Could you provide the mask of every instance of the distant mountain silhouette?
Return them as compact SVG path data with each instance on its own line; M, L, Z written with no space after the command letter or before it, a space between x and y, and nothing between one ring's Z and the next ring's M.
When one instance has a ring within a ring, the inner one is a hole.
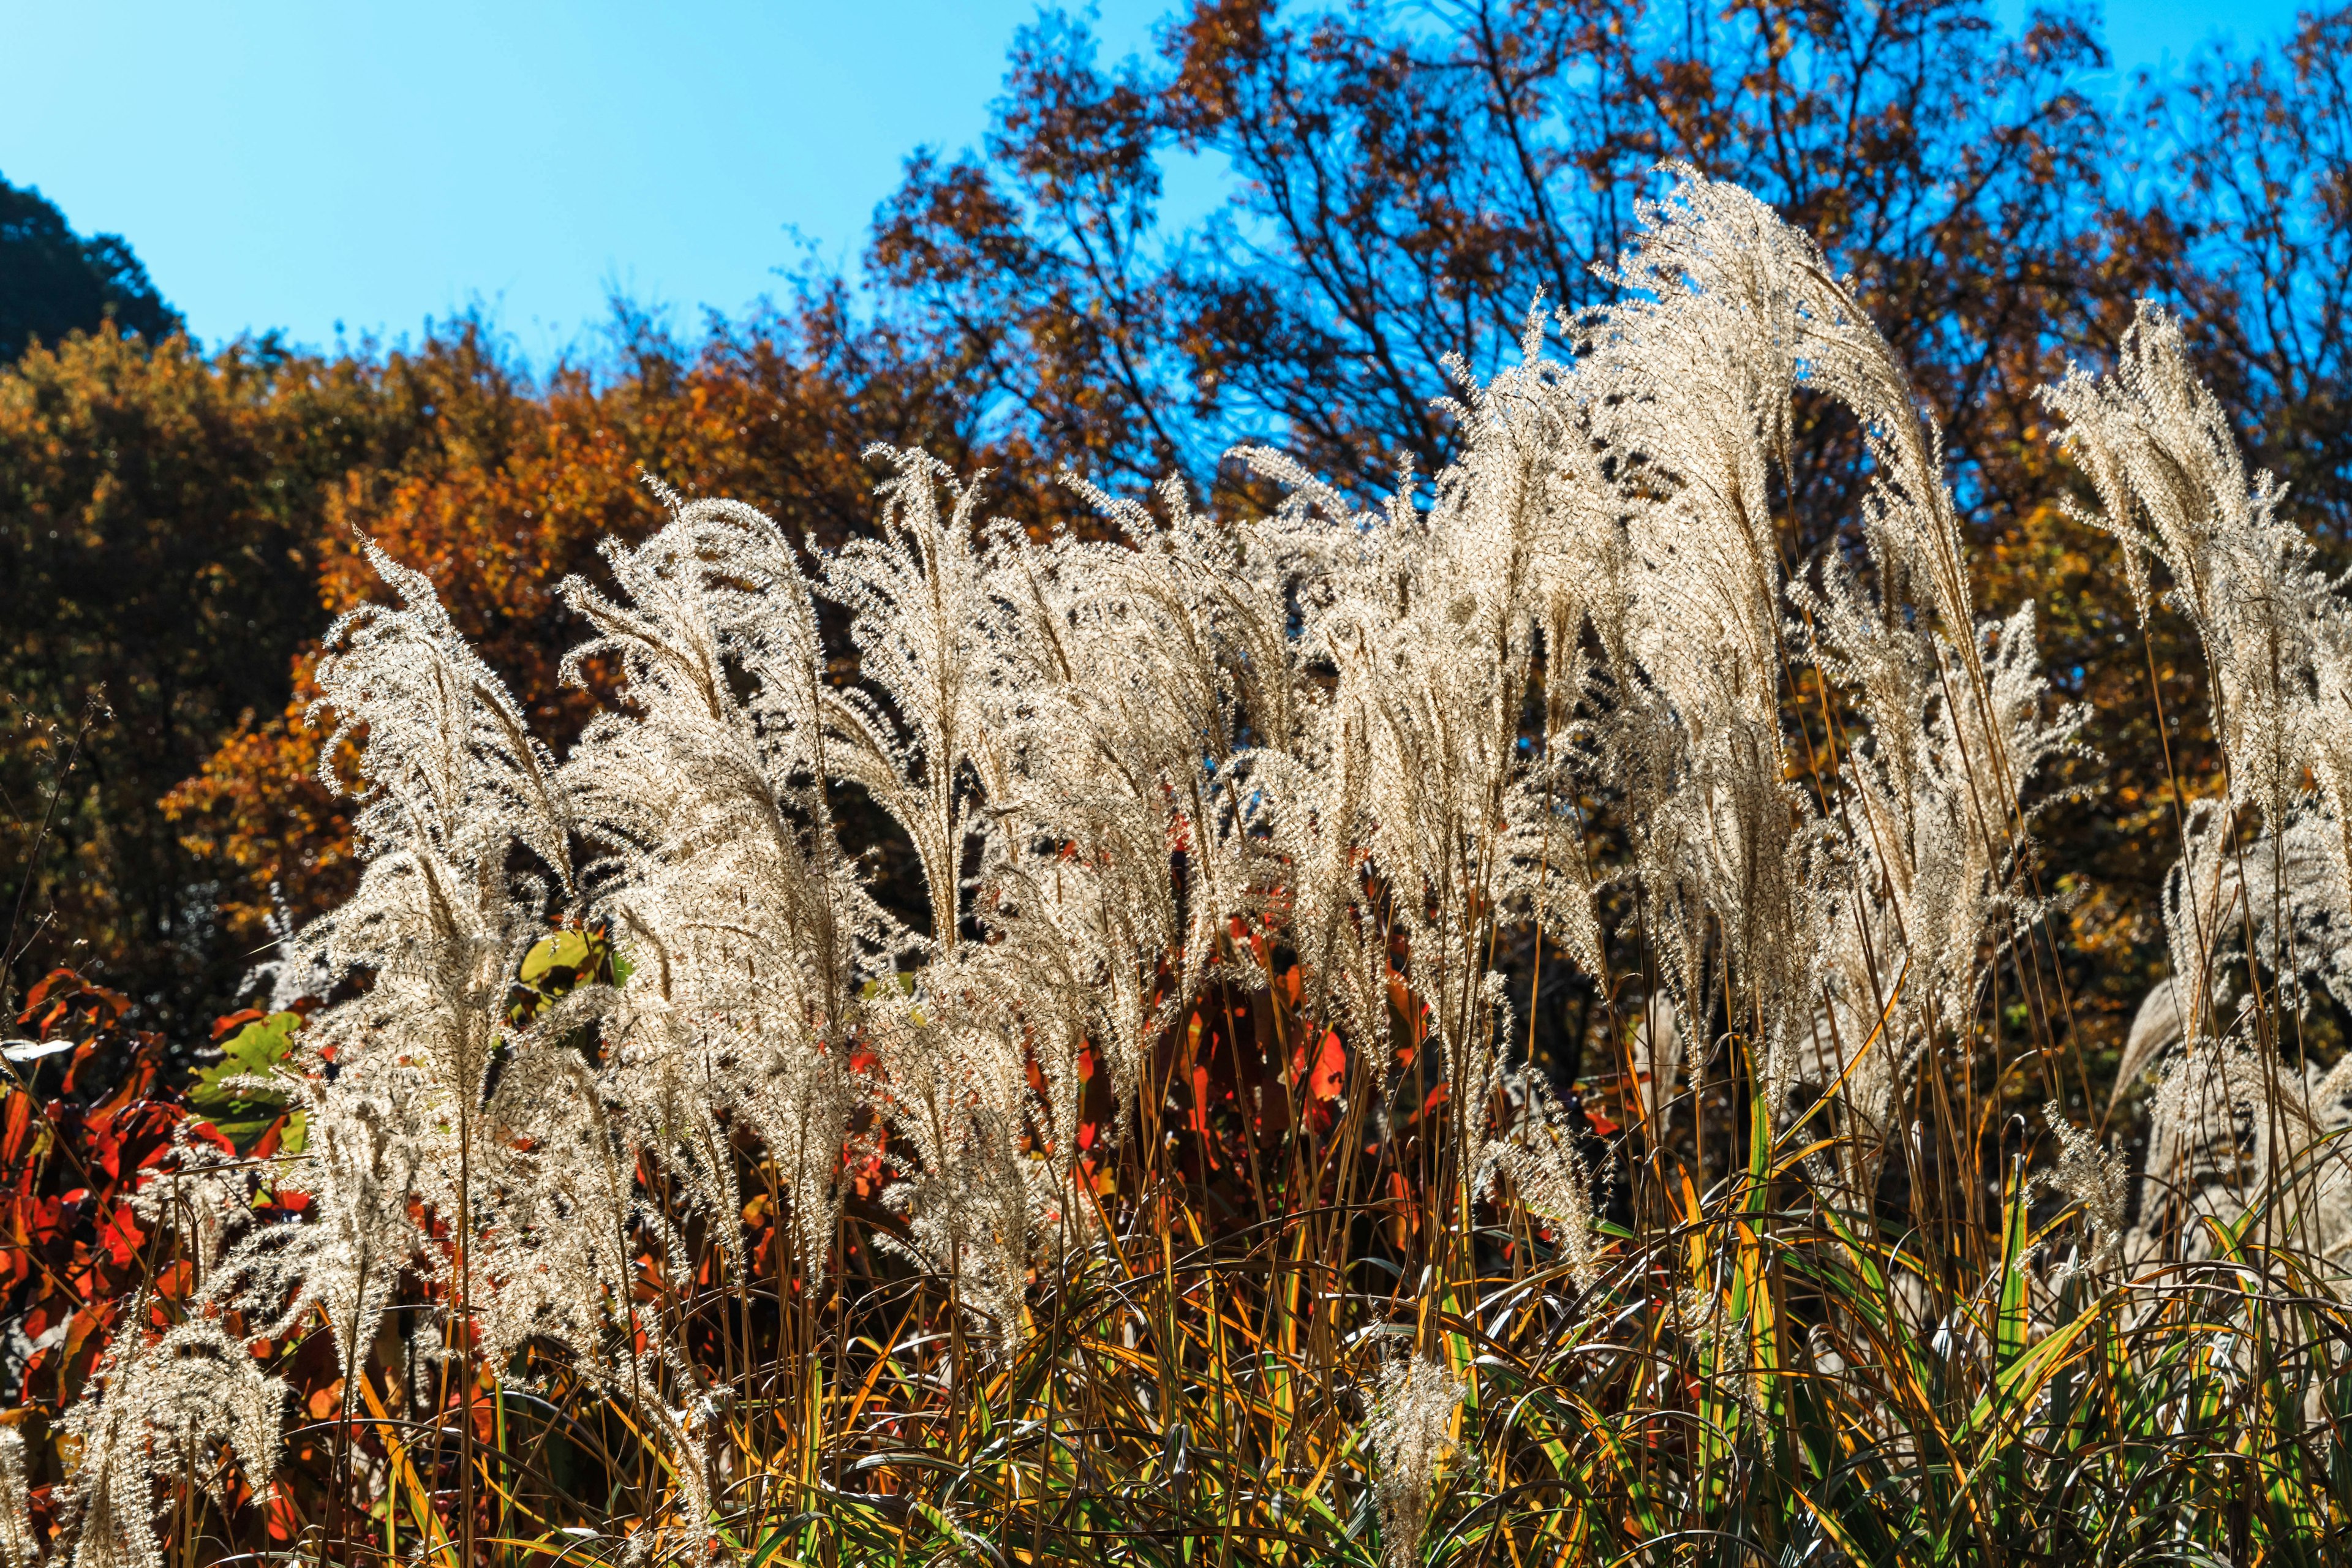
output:
M16 360L34 338L51 344L76 330L94 330L108 321L152 342L183 329L183 319L162 297L128 242L117 235L76 236L58 208L32 187L17 187L0 177L0 363Z

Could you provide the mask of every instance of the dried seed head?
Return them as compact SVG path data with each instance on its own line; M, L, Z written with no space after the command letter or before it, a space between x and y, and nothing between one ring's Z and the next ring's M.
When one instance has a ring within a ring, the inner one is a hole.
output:
M2084 1221L2095 1237L2095 1248L2086 1259L2079 1259L2076 1267L2108 1268L2120 1259L2125 1224L2127 1165L2122 1153L2101 1147L2091 1135L2070 1123L2055 1100L2043 1106L2044 1119L2062 1146L2062 1157L2057 1168L2042 1178L2048 1187L2082 1206Z
M1379 1505L1387 1560L1391 1568L1407 1568L1417 1560L1433 1489L1454 1450L1452 1430L1456 1410L1466 1394L1466 1384L1437 1360L1415 1356L1389 1361L1376 1372L1367 1432L1374 1461L1373 1483Z

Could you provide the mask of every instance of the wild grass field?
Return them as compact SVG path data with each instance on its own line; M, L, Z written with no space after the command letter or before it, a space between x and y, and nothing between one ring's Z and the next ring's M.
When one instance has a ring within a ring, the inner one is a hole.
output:
M1738 186L1681 171L1591 310L1530 312L1519 363L1455 392L1461 457L1367 509L1282 453L1244 454L1279 505L1229 518L1069 480L1103 522L1089 535L991 523L984 477L885 450L874 534L818 552L747 505L667 495L667 523L562 589L582 636L562 667L602 707L560 756L443 608L447 588L371 544L386 596L336 624L316 672L328 780L347 798L364 868L347 901L280 938L267 1005L222 1020L219 1060L184 1087L106 990L60 971L29 1000L0 1139L16 1229L70 1210L90 1237L12 1356L78 1397L25 1405L0 1432L0 1544L10 1568L221 1563L1334 1564L2336 1563L2352 1520L2352 1067L2334 1020L2352 981L2352 604L2190 366L2179 321L2144 309L2115 364L2042 393L2126 626L2176 614L2192 628L2221 777L2169 779L2168 979L2140 1011L2121 1065L2085 1061L2036 831L2067 791L2103 787L2039 656L2032 603L1979 603L1939 433L1884 337L1811 239ZM1861 512L1820 554L1791 559L1782 517L1793 428L1850 420ZM1582 1071L1558 1082L1530 1053L1537 1016L1570 996ZM2146 1151L2126 1148L2116 1100L2145 1091ZM20 1245L12 1289L52 1264Z

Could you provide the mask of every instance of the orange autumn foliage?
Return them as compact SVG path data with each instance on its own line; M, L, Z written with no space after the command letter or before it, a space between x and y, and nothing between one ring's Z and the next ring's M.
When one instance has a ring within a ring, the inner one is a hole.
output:
M315 573L320 624L383 593L359 548L363 537L433 579L457 623L513 688L538 731L559 746L575 734L595 706L595 693L559 679L560 655L577 637L555 588L567 574L594 572L600 539L634 540L659 523L660 503L648 479L684 493L724 495L761 506L795 536L830 549L866 525L874 472L861 454L872 441L921 443L964 465L1024 467L1020 449L980 451L950 367L917 366L880 328L852 329L837 297L803 299L799 312L720 325L693 352L641 325L625 348L617 373L560 368L535 396L494 373L449 377L431 407L438 460L395 471L354 467L327 496ZM315 641L293 658L293 698L274 714L247 713L201 767L163 802L189 849L217 868L223 921L248 945L265 940L274 896L303 918L341 898L353 877L349 812L316 776L326 727L309 721Z

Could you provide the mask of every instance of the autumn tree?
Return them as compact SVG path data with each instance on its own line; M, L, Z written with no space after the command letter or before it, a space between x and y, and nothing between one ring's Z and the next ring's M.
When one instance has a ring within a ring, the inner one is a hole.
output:
M36 340L56 345L71 332L94 331L110 322L119 329L157 342L181 329L181 319L162 296L129 243L118 235L77 236L59 209L35 189L16 186L0 178L0 363L14 359Z
M322 488L349 468L394 461L413 446L415 408L388 389L402 378L393 366L304 358L263 341L203 357L181 336L153 345L108 330L36 348L0 374L0 607L12 631L0 651L11 742L0 761L8 841L0 859L15 924L16 979L65 959L90 962L134 994L153 1024L176 1025L232 983L237 958L217 933L210 880L156 808L157 798L197 767L246 708L282 706L288 658L317 627L310 585L324 526Z
M2306 516L2340 547L2352 544L2352 6L2305 15L2280 50L2218 48L2198 56L2179 82L2147 93L2133 106L2134 172L2155 184L2154 209L2169 222L2177 243L2162 251L2164 289L2200 326L2205 363L2251 444L2251 458L2286 479Z
M2045 656L2068 695L2093 699L2103 717L2092 738L2122 810L2077 810L2054 824L2044 886L2064 907L2061 1010L2111 1035L2147 982L2157 882L2177 851L2155 692L2176 722L2169 763L2192 792L2209 768L2181 629L2166 622L2147 647L2109 581L2112 546L2072 523L2058 503L2077 481L2053 456L2036 392L2076 356L2104 356L2144 293L2177 300L2221 327L2206 347L2256 447L2333 519L2343 504L2345 13L2307 20L2286 50L2202 56L2182 86L2094 89L2106 59L2090 13L2039 10L2012 36L1976 0L1454 0L1405 12L1373 5L1280 9L1262 0L1201 0L1168 17L1154 58L1106 65L1084 24L1051 14L1021 35L987 140L961 157L920 153L877 219L872 261L940 341L986 367L1001 416L1057 458L1129 486L1172 469L1213 496L1235 482L1218 457L1234 440L1269 441L1359 491L1387 483L1402 459L1428 475L1453 453L1452 365L1486 374L1515 352L1532 305L1572 312L1609 295L1611 268L1663 163L1684 162L1753 190L1819 241L1890 338L1942 434L1988 595L2040 600ZM1780 510L1791 563L1852 545L1861 522L1856 430L1825 400L1799 405ZM1188 156L1228 171L1229 201L1186 230L1159 222L1167 171Z
M383 592L356 546L362 536L435 579L458 624L520 696L540 733L561 744L577 732L602 694L561 680L559 660L578 630L554 589L567 574L596 572L600 540L634 538L659 524L663 504L648 480L688 495L726 495L763 508L793 537L829 549L869 526L874 472L862 455L871 442L924 446L963 466L1013 466L1015 499L1038 488L1018 480L1024 458L1018 447L982 447L973 431L974 398L950 363L933 360L887 325L858 319L839 283L805 279L791 305L734 322L714 319L693 346L625 312L622 345L609 366L559 368L534 395L522 395L495 362L448 358L446 344L428 344L423 359L442 374L426 411L435 436L429 461L350 468L324 491L314 579L304 603L313 637L331 616ZM312 643L291 658L292 698L254 707L164 805L177 832L218 879L219 914L238 942L267 942L273 897L306 915L345 891L352 868L348 822L340 803L315 777L322 732L307 722Z
M1597 300L1661 160L1684 160L1753 189L1820 239L1920 366L1977 485L2011 503L1992 429L2015 427L2050 345L2092 337L2138 274L2108 277L2115 246L2100 224L2109 130L2080 82L2102 56L2083 21L2042 16L2014 38L1966 0L1677 6L1459 3L1405 18L1376 6L1281 14L1259 0L1223 0L1172 16L1157 61L1103 66L1083 25L1051 15L1020 35L994 124L982 150L950 161L919 153L877 221L873 260L941 338L982 359L1043 446L1107 473L1141 477L1175 466L1205 483L1226 441L1271 437L1347 483L1384 483L1401 454L1430 472L1450 453L1447 361L1486 367L1514 349L1534 301L1574 310ZM1231 171L1232 201L1192 230L1171 236L1156 221L1167 163L1184 154L1211 156Z

